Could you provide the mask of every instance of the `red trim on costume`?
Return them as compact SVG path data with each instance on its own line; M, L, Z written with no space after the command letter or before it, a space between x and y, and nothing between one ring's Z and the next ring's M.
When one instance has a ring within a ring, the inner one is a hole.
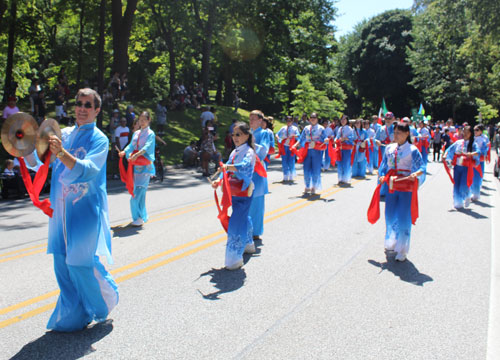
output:
M217 195L217 191L215 188L214 193L215 200L218 210L219 214L217 216L227 234L230 216L228 216L228 208L232 205L230 181L227 173L221 161L219 165L221 167L223 176L221 184L222 186L222 191L223 195L222 196L221 202L219 205L219 200Z

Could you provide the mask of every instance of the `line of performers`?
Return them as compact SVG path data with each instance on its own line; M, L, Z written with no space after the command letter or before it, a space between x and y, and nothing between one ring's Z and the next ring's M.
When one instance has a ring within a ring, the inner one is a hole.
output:
M303 163L305 188L304 195L313 195L322 189L321 171L337 165L338 185L349 186L353 176L362 178L378 169L378 184L366 215L370 223L375 223L380 217L379 201L381 196L385 196L385 218L386 222L385 249L396 253L396 261L405 261L409 251L411 229L418 217L418 188L425 182L429 147L434 134L422 121L416 129L407 117L398 122L390 111L384 117L384 125L375 115L371 121L358 119L351 121L345 116L340 120L340 124L324 127L318 124L317 113L310 114L309 123L301 132L290 116L286 118L286 124L275 135L268 129L263 129L264 114L256 110L250 114L250 127L244 123L237 123L232 134L236 149L231 153L228 163L224 165L231 187L233 212L229 220L225 266L231 270L243 266L243 254L255 252L254 240L263 234L264 197L267 192L267 178L255 171L259 162L267 167L268 161L261 161L275 152L274 143L279 147L275 157L282 159L283 183L293 182L296 175L295 163ZM458 139L457 130L451 125L448 129L454 142L444 153L445 164L454 166L454 188L453 195L455 208L467 207L471 200L479 200L484 164L489 148L488 138L483 133L482 125L475 127L476 137L468 125L464 127L463 139ZM212 183L216 189L225 180L221 177Z

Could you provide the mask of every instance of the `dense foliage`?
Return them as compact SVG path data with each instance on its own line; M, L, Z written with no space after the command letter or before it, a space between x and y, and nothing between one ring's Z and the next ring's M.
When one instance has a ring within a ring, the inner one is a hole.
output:
M453 116L460 120L473 118L481 107L487 117L496 118L500 104L500 25L497 14L500 10L498 0L416 0L412 10L391 10L359 23L351 33L339 40L335 36L336 7L331 0L190 0L184 1L128 0L0 0L0 78L3 82L0 92L5 97L10 90L25 98L32 78L38 77L46 88L52 90L63 67L73 90L84 84L107 86L114 71L128 72L130 96L137 100L170 97L175 81L183 82L187 86L202 83L205 91L214 90L217 104L231 105L237 90L246 108L260 108L271 114L318 111L322 116L337 116L345 112L352 116L376 114L383 96L390 110L403 117L422 102L433 117ZM103 46L102 64L99 68L99 46Z

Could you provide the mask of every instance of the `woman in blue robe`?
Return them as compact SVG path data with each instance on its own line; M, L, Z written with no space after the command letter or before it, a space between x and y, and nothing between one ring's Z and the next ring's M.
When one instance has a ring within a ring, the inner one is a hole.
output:
M230 155L228 161L224 166L227 171L229 176L234 180L239 180L238 186L242 186L238 194L232 187L232 214L229 220L227 235L227 239L225 261L225 267L229 270L235 270L239 268L243 265L243 253L255 253L255 246L252 237L252 223L249 213L252 197L253 186L252 177L256 160L256 156L253 146L253 138L248 125L242 122L235 123L235 125L232 135L235 148ZM220 181L212 183L215 189L220 185Z
M309 119L310 125L306 126L301 133L297 143L293 146L296 148L299 144L303 148L308 144L307 155L304 160L303 163L305 186L304 194L316 194L317 191L322 189L321 176L322 159L323 151L322 149L315 149L318 145L322 145L326 139L324 127L318 124L318 118L316 113L312 113Z
M467 183L467 178L469 169L467 165L476 166L479 164L479 153L477 145L474 141L471 126L466 126L463 131L464 139L458 140L449 147L443 156L443 158L454 166L453 173L454 184L453 191L453 197L454 207L457 209L461 209L470 205L472 195L471 190Z
M378 161L378 147L375 142L375 137L376 133L375 132L370 125L370 120L363 120L363 126L366 132L367 136L367 144L369 148L369 159L367 159L367 173L372 175Z
M485 168L485 161L487 157L489 150L489 146L490 142L487 136L483 134L484 129L483 125L476 125L474 128L474 141L477 146L479 152L480 158L480 162L481 174L475 168L474 173L473 183L471 187L472 197L472 201L479 200L481 191Z
M289 182L293 181L296 176L295 161L295 155L291 153L290 149L291 143L295 142L295 139L299 137L299 131L297 127L293 123L293 119L291 116L287 116L286 121L286 125L281 128L276 135L276 139L280 145L281 143L284 148L285 154L281 155L282 162L283 180L285 182Z
M355 151L354 160L352 166L352 176L366 178L366 172L367 162L365 149L369 146L368 139L366 131L362 126L362 119L357 119L354 124L354 128L353 128L355 148L352 150Z
M395 143L387 145L379 170L379 181L383 182L385 177L392 170L393 176L406 177L410 180L419 181L418 186L421 186L424 180L422 176L425 172L425 166L418 148L411 144L409 125L401 122L397 124L394 130L394 137ZM409 251L412 220L412 192L406 191L388 191L385 200L385 214L386 224L385 249L389 251L396 251L396 261L405 261Z
M353 130L348 124L349 120L347 116L343 116L341 120L341 126L340 126L336 136L336 143L337 151L340 151L341 157L340 161L337 156L338 165L337 169L338 175L338 185L346 184L350 184L352 176L351 155L354 148L354 135Z
M131 166L130 162L134 162L141 156L150 162L146 165L134 165L134 196L131 197L130 204L133 222L131 224L134 226L141 226L148 221L148 216L145 203L146 197L146 193L151 177L155 175L155 169L154 165L155 155L155 134L150 128L150 115L147 111L143 111L139 117L138 123L140 127L133 135L131 141L119 155L121 157L125 156L129 161L129 166Z

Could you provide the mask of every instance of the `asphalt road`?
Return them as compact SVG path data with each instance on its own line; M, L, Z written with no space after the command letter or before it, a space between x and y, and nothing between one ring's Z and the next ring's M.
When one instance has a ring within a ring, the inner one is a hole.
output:
M142 229L130 227L129 197L121 183L109 183L110 217L114 232L113 245L114 264L107 266L119 284L120 302L106 323L90 325L86 330L72 334L46 332L45 327L57 297L57 285L52 268L52 257L46 254L47 217L25 200L1 202L0 221L0 359L192 359L486 359L489 324L491 338L496 328L489 323L491 270L492 216L500 207L499 182L491 175L491 166L487 171L481 200L462 212L452 208L452 186L441 164L429 163L427 180L419 192L420 217L412 230L412 242L407 262L399 263L383 251L384 219L371 226L366 219L366 211L375 187L375 177L354 181L351 188L336 188L337 176L333 170L323 174L323 191L321 196L302 198L303 178L299 177L294 185L281 184L280 164L276 160L269 169L270 193L267 197L265 233L255 256L246 256L244 268L232 272L223 270L225 235L217 219L212 190L205 179L192 170L170 169L164 182L152 184L146 197L151 219ZM500 304L491 303L492 312Z

